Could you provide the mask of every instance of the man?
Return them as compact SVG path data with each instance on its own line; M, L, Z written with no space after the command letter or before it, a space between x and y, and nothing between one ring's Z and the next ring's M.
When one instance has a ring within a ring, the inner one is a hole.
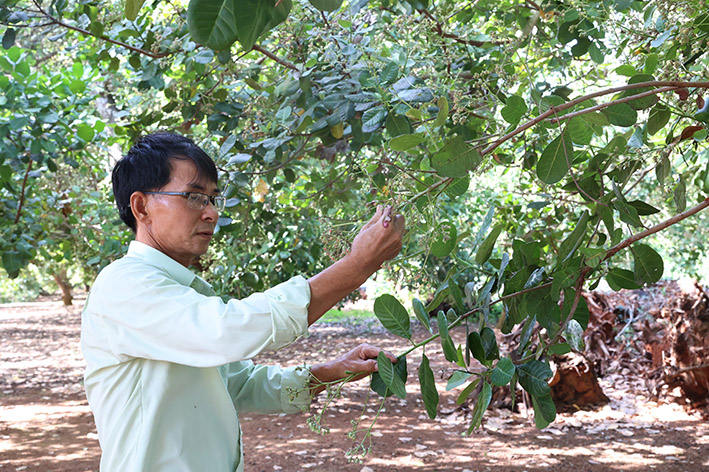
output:
M156 133L140 139L116 165L112 175L114 195L121 218L136 234L125 257L107 266L96 279L82 315L82 350L87 363L85 383L89 403L94 413L102 449L101 472L166 471L243 471L243 455L237 411L296 412L309 405L311 395L323 389L322 383L344 378L348 372L374 372L379 349L362 344L337 360L311 366L283 369L273 366L255 366L249 359L267 349L276 349L293 341L337 302L359 286L387 260L399 253L405 224L401 215L391 215L391 208L380 208L355 238L349 254L309 280L299 276L270 289L241 300L222 301L205 281L187 269L206 252L225 200L219 194L216 168L211 158L187 138L171 133Z

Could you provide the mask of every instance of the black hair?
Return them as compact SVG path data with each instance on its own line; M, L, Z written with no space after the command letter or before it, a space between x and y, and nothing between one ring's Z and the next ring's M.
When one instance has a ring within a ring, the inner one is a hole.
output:
M143 136L132 145L127 154L120 159L113 168L112 175L113 192L121 220L136 232L136 221L130 206L130 196L137 191L144 192L157 190L163 187L170 181L172 169L170 159L184 159L192 161L195 165L200 178L205 178L216 183L218 179L217 170L212 158L207 154L189 138L171 132L158 132Z

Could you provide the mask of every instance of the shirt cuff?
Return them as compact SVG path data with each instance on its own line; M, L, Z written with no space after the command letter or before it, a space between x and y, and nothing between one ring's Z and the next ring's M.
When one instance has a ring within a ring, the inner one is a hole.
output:
M306 279L301 276L296 276L285 282L265 291L264 293L268 302L272 316L273 338L277 349L286 345L307 333L308 328L308 308L310 301L310 287Z
M284 413L292 413L305 412L309 407L312 400L310 389L310 384L311 374L309 365L293 367L283 369L281 380L281 408Z

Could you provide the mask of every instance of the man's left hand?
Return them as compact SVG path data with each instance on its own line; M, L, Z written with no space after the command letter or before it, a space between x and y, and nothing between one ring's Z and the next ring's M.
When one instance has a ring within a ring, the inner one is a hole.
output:
M363 343L334 360L322 364L318 364L311 367L311 373L315 379L311 383L312 394L316 394L325 389L324 384L340 380L345 378L353 373L360 373L350 381L358 380L372 373L377 371L377 357L381 351L393 362L397 361L396 356L389 352L368 344Z

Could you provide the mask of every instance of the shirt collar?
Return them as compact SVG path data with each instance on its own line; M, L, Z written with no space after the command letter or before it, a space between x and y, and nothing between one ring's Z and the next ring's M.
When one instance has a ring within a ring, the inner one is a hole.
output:
M127 253L127 257L135 257L143 260L151 265L155 266L164 270L175 280L179 283L189 287L197 276L193 272L162 252L146 244L133 240L135 241L131 241Z

